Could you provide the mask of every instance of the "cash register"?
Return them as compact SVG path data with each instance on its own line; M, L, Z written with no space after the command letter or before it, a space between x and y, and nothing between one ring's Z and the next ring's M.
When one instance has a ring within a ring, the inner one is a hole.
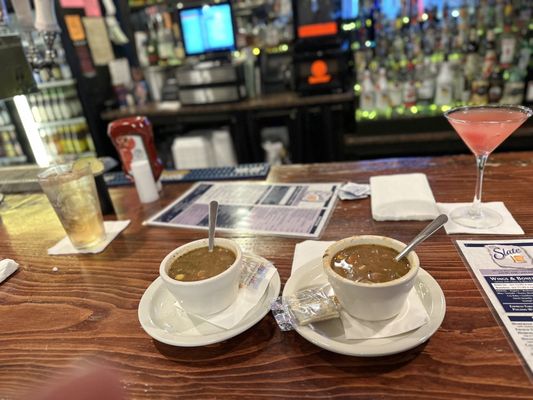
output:
M185 51L188 60L187 64L177 70L177 80L179 88L179 97L182 104L186 105L205 104L238 101L246 97L243 65L231 62L231 54L236 48L234 20L231 3L220 3L205 4L183 8L178 11L179 23Z

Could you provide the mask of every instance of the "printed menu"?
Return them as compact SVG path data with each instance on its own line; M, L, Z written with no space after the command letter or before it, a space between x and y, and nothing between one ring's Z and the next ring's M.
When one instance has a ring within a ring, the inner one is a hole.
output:
M216 230L232 232L250 232L262 235L273 235L304 238L319 238L333 210L337 197L339 183L295 184L274 184L247 182L198 182L188 191L164 209L144 222L147 225L207 229L209 202L215 200L219 202L219 207Z
M483 241L456 241L458 246L500 319L529 368L530 379L533 373L533 239L522 239L520 240Z

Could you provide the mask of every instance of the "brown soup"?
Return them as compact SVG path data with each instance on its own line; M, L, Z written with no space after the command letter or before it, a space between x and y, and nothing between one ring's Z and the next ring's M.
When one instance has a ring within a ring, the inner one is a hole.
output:
M197 281L207 279L221 273L227 269L235 262L236 258L235 254L231 250L218 246L214 246L213 251L209 252L207 247L202 247L188 252L172 260L168 273L171 278L180 281Z
M391 281L405 275L410 269L410 265L406 258L403 258L398 262L393 259L400 253L388 247L377 245L356 245L340 251L332 258L331 267L338 275L356 282L369 283L379 283Z

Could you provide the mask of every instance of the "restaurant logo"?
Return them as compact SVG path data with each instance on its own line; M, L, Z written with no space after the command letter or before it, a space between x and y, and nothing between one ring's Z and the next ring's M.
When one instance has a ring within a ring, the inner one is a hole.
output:
M506 268L511 268L526 269L533 268L533 261L531 257L522 247L513 245L484 245L492 259L499 267Z

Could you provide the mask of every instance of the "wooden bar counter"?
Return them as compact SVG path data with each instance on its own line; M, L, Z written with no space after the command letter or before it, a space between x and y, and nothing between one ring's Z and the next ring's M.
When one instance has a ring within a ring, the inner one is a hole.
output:
M204 237L207 232L142 226L142 221L189 188L191 184L173 184L164 186L164 194L159 202L142 207L133 187L110 189L119 219L131 219L131 225L99 255L48 256L46 250L65 235L44 194L8 195L0 207L0 258L12 258L21 264L20 270L0 285L0 399L13 399L50 381L51 377L64 375L80 364L103 365L117 372L129 399L303 399L533 399L533 387L517 353L513 349L456 250L454 240L458 238L495 238L490 236L448 235L441 231L417 248L423 268L435 278L444 291L448 308L442 326L428 341L411 350L391 356L372 358L349 357L322 350L293 332L281 332L270 313L248 331L219 344L195 348L172 347L155 341L142 330L137 317L137 309L142 295L151 282L158 277L159 263L168 252L186 242ZM368 181L371 175L412 172L426 172L437 202L468 202L473 196L475 176L474 157L466 156L394 159L360 162L284 166L272 168L268 182ZM530 239L533 235L533 152L494 154L486 170L484 201L503 201ZM409 241L427 222L376 222L371 217L369 199L353 201L339 201L321 239L334 240L357 234L379 234ZM272 261L278 269L283 285L289 277L294 247L301 240L238 234L233 236L245 251L256 253Z

